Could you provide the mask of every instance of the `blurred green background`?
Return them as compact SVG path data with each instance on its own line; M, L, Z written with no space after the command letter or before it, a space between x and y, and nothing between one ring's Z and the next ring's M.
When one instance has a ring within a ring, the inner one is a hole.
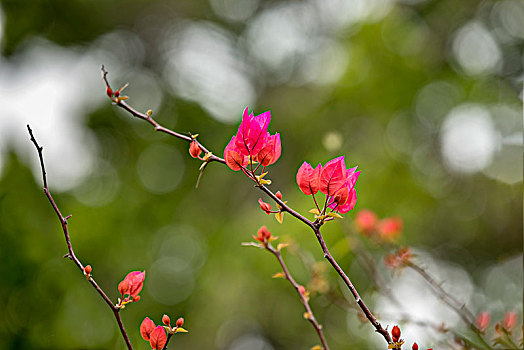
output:
M262 196L245 177L217 164L210 164L196 190L199 162L188 156L186 143L160 134L109 103L99 69L104 63L115 88L129 81L130 104L144 111L151 108L159 122L178 131L200 133L200 141L219 155L235 131L245 105L259 113L271 109L270 131L281 133L283 151L280 160L270 168L271 189L281 190L291 206L305 213L314 205L296 187L295 174L303 160L316 164L344 154L349 167L359 165L358 202L354 211L323 229L329 247L384 325L398 324L398 312L378 290L355 257L351 219L358 210L369 207L381 216L401 216L405 228L399 243L412 246L428 269L475 312L490 311L495 322L509 309L522 313L522 91L524 52L524 6L521 1L327 0L289 1L231 0L125 0L1 0L0 5L0 277L0 349L120 349L124 346L111 313L72 263L61 258L67 251L59 223L44 195L35 151L24 128L29 122L44 150L50 187L63 213L73 215L68 224L79 260L93 266L93 276L116 303L118 282L131 270L147 270L142 299L121 312L136 349L148 349L137 328L146 315L159 324L163 313L184 317L189 333L174 336L170 349L308 349L318 342L293 289L284 281L270 278L278 270L277 262L268 252L240 246L263 224L286 242L296 242L285 257L298 282L307 286L312 273L302 262L323 259L313 233L287 215L282 226L259 210L257 199ZM313 293L311 303L333 349L381 349L384 343L369 324L361 324L355 315L332 301L349 299L337 276L328 267L323 274L330 292ZM382 276L404 305L401 309L415 319L464 329L459 319L430 294L420 278L407 272L393 279L382 263L384 251L371 247L370 255ZM402 322L403 337L427 347L446 348L449 337L416 325Z

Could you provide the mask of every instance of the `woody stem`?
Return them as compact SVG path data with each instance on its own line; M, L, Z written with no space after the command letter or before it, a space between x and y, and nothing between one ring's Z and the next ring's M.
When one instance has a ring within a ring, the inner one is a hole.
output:
M30 139L34 145L38 153L42 174L44 188L44 192L59 219L68 249L68 253L63 258L68 258L74 262L80 270L84 273L84 266L76 256L73 249L67 225L69 221L67 221L70 216L64 217L59 209L50 192L48 187L43 155L43 147L38 144L29 125L27 127L30 137ZM106 294L91 276L88 276L88 281L98 293L106 303L113 313L125 342L128 349L132 350L133 348L119 314L120 309L114 305Z

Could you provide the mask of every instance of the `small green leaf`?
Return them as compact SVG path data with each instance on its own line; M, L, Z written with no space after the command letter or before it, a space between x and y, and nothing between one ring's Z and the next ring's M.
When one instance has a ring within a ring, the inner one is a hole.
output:
M339 214L335 212L331 212L326 215L330 217L342 219L343 217Z
M272 278L281 278L285 279L286 277L284 273L285 272L277 272L279 273L274 273L272 276Z
M275 213L275 217L277 221L281 224L282 224L283 220L283 212L277 212L279 213Z

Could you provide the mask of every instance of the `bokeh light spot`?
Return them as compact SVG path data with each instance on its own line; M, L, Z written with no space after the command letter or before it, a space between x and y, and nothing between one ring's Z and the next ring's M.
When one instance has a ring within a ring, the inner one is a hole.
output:
M182 157L178 151L171 146L160 143L155 143L142 152L137 161L137 172L140 179L145 188L151 192L157 194L161 194L170 192L177 188L184 174L185 168L185 164Z
M452 47L454 55L458 63L467 74L474 75L489 73L495 73L500 69L502 54L493 36L483 25L478 22L473 21L468 23L459 29L455 35Z
M462 173L473 173L482 170L490 164L494 153L498 145L498 135L494 127L489 111L480 105L466 104L455 108L448 114L443 124L441 132L441 150L445 165L452 171Z

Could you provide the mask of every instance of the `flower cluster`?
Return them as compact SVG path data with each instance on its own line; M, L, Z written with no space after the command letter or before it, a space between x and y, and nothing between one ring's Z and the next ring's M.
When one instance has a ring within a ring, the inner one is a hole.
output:
M142 322L140 326L140 334L144 340L149 341L150 345L153 350L159 350L163 349L166 344L168 340L167 334L171 335L177 333L184 332L188 332L186 329L182 328L184 321L183 317L178 318L173 328L170 323L170 319L168 315L163 315L162 320L164 326L160 325L157 326L148 316Z
M272 241L278 238L272 236L270 231L268 230L266 226L262 226L257 232L257 236L253 235L253 237L255 240L260 242L264 244L267 244Z
M491 314L485 311L478 313L476 321L476 326L482 335L486 335L488 332L493 338L493 343L504 347L505 348L522 348L523 337L522 332L518 332L513 332L518 324L519 317L517 313L513 311L506 312L503 319L498 321L494 324L493 331L489 332L489 328L491 321ZM515 339L519 336L520 335L520 340ZM520 343L520 347L516 346ZM524 327L522 324L520 328Z
M120 282L118 286L118 290L121 296L118 300L117 308L124 308L126 304L132 302L136 302L140 300L139 294L143 287L143 283L145 278L145 271L142 272L138 271L132 271L126 275L123 281Z
M265 167L274 163L278 160L281 154L281 147L280 134L270 135L268 131L268 127L271 119L271 113L268 111L256 116L249 114L247 106L243 113L243 118L236 135L234 135L224 150L224 158L227 164L232 170L237 171L243 169L245 170L249 163L251 172L253 172L253 163L258 162L261 166Z
M315 194L319 191L327 196L322 211L316 203L318 212L325 213L326 209L330 208L334 211L344 214L353 209L357 201L357 195L355 186L361 171L356 171L357 167L351 168L346 168L344 155L329 161L323 166L319 163L314 169L309 163L304 162L299 169L296 177L297 183L301 191L307 195L312 195L316 204Z
M376 238L384 242L393 242L397 240L403 229L403 222L401 218L397 217L384 218L379 220L378 216L373 211L365 209L358 212L354 220L357 231L363 235Z

